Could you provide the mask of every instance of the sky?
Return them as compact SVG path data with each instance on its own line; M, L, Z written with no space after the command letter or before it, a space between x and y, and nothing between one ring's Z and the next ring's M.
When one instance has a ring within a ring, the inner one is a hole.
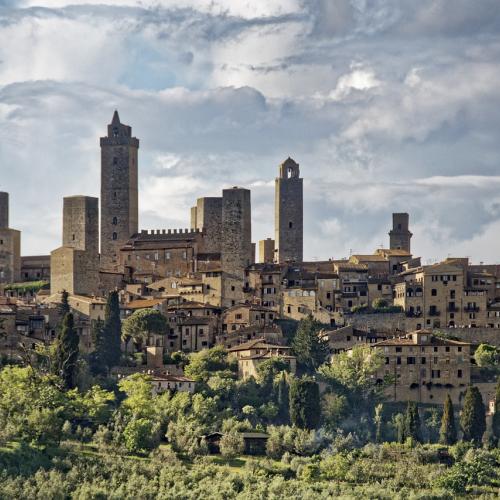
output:
M498 0L86 0L0 0L0 189L11 193L11 226L22 231L22 254L44 254L61 245L63 195L99 195L100 163L99 137L104 135L115 108L139 140L140 229L188 228L190 207L199 196L219 196L223 188L239 185L252 190L253 241L274 236L274 181L280 163L290 156L299 163L304 183L304 252L306 260L341 258L387 246L392 212L409 212L413 253L428 263L450 256L469 256L473 262L500 263L500 10Z

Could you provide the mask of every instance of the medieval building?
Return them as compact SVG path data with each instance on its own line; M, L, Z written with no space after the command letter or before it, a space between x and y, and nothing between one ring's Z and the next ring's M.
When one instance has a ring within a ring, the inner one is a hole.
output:
M10 283L20 281L21 275L21 235L20 231L9 228L9 195L5 192L0 192L0 283Z

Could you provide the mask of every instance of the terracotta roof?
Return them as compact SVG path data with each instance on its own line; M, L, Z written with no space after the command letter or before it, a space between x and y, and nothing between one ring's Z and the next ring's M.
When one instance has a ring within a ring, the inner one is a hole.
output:
M428 331L413 332L415 333L427 335L431 337L430 341L424 342L419 342L415 343L412 338L410 338L411 333L406 337L401 338L397 337L385 340L372 344L372 347L389 346L399 346L403 345L414 346L424 346L428 345L433 346L465 346L470 345L470 343L452 340L450 339L445 339L432 335L432 333Z
M258 338L260 339L255 339L233 347L229 349L229 352L233 352L255 348L266 349L291 349L291 347L272 344L267 343L264 338Z
M166 299L150 299L148 300L135 300L130 302L123 307L126 309L140 309L151 308L157 305L163 304L165 300Z
M351 259L355 259L359 261L374 262L385 262L388 260L382 255L378 254L370 255L365 255L355 254L351 256Z
M179 375L162 375L160 376L154 376L150 379L155 382L190 382L194 384L195 380Z

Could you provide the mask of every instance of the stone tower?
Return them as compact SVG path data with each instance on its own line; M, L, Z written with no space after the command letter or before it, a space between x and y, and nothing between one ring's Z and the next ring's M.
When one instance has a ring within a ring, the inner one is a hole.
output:
M303 259L303 180L300 176L299 164L289 157L279 166L279 176L275 180L275 261L279 263L290 261L301 262Z
M271 238L267 238L267 239L259 241L259 263L273 263L274 259L275 247L275 241Z
M58 293L64 290L71 294L78 295L96 295L99 288L99 274L98 231L99 220L98 199L93 197L81 196L64 197L63 204L63 234L62 247L51 252L51 293Z
M9 195L5 192L0 192L0 283L10 283L20 281L21 277L21 235L20 231L9 228Z
M9 227L9 194L6 192L0 192L0 229L5 229Z
M223 190L222 205L221 259L221 265L223 274L222 297L223 306L228 307L242 301L244 297L245 279L245 270L252 262L251 217L251 195L250 190L235 187Z
M71 247L80 250L85 250L97 257L99 252L98 246L99 236L99 221L98 198L85 196L72 196L70 197L65 197L63 201L63 246Z
M121 123L117 111L115 111L111 123L108 127L108 135L100 139L101 153L101 264L104 269L116 269L120 267L119 256L119 251L132 235L138 232L138 156L139 140L132 136L132 128Z
M409 213L393 213L393 229L389 232L390 240L390 250L403 250L409 253L411 252L411 240L412 234L409 230Z
M221 253L222 210L222 197L205 197L197 199L196 207L193 207L191 212L192 216L192 228L205 232L204 239L204 251L207 253Z

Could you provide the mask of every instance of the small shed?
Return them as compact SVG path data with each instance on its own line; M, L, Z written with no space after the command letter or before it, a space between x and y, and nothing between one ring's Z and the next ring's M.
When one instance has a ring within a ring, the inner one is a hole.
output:
M243 437L245 446L244 451L244 455L264 455L266 451L266 445L268 437L268 434L259 432L241 432ZM224 434L220 432L214 432L201 437L207 443L208 449L210 454L220 454L220 441Z

